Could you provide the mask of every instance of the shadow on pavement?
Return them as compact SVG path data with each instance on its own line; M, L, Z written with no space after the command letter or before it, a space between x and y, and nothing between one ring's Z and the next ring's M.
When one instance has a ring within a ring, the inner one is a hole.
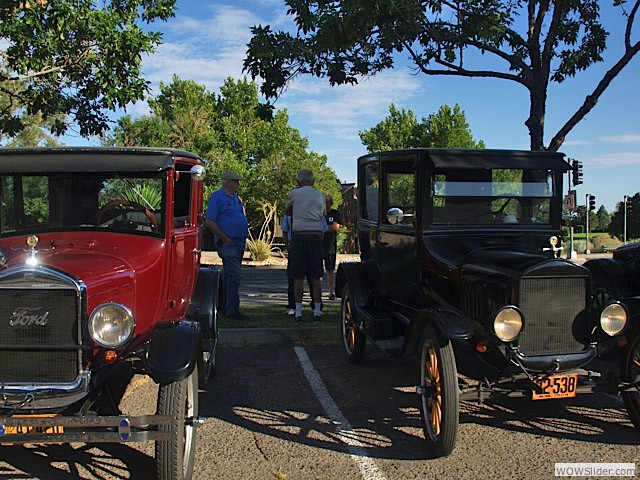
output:
M416 388L415 361L387 359L375 354L370 346L364 364L354 366L346 363L338 346L324 346L306 347L312 362L319 372L331 396L353 428L345 432L339 430L345 426L331 422L303 375L300 363L291 347L249 347L225 350L220 359L219 374L210 395L201 396L201 415L215 417L253 432L258 432L305 445L348 453L348 442L356 439L370 457L409 460L431 458L423 437ZM529 399L498 398L482 406L473 402L461 402L461 430L473 425L485 425L496 429L523 432L539 437L559 438L616 445L640 445L640 435L632 426L621 403L614 398L598 394L583 396L565 401L534 402Z

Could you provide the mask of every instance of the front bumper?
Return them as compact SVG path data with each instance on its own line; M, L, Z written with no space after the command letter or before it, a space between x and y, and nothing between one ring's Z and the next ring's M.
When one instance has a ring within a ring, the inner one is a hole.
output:
M88 393L89 385L91 377L91 372L86 370L81 372L74 382L67 384L35 384L31 385L25 384L0 384L0 406L20 403L25 401L26 397L30 398L28 405L28 409L54 409L68 406L85 397Z
M531 356L524 356L515 348L510 350L512 357L512 361L526 372L549 374L560 373L579 368L584 366L595 358L597 354L597 346L593 344L588 346L584 351L568 354L545 355Z

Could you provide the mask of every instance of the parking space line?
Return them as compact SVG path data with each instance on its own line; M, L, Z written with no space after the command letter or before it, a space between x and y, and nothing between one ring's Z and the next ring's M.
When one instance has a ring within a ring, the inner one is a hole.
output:
M319 374L313 365L306 351L303 347L294 347L294 349L303 369L305 375L309 383L317 397L320 401L329 419L338 425L337 429L337 433L342 442L348 446L348 450L352 459L359 469L362 475L365 480L385 480L384 476L375 463L374 460L367 456L363 443L354 438L353 432L353 428L330 395Z

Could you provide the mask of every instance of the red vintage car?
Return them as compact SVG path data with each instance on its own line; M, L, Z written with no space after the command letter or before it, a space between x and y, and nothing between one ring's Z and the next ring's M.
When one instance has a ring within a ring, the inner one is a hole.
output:
M0 444L64 442L126 442L155 440L158 479L187 479L192 477L198 416L198 392L215 368L219 271L199 266L203 229L203 162L196 154L172 149L67 147L35 149L0 149ZM134 373L147 374L159 385L156 416L122 416L118 404Z

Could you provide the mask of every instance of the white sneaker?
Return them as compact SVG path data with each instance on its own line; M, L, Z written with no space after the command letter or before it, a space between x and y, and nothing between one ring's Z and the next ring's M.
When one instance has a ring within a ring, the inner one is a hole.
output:
M285 315L291 316L295 315L295 310L291 308L289 308L285 311Z

